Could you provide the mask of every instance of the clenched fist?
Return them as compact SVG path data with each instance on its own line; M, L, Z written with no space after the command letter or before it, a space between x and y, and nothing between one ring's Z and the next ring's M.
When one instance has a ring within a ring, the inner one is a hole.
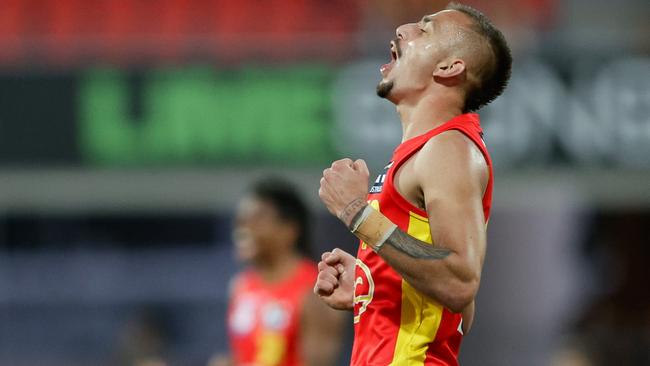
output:
M319 195L322 201L326 206L330 213L336 216L349 227L351 221L355 214L365 206L368 187L369 171L365 161L359 159L355 161L346 158L334 162L331 167L324 170L320 183Z
M314 288L314 293L318 295L327 305L335 309L342 310L353 310L354 286L354 276L356 261L355 257L340 249L336 248L331 252L326 252L322 254L322 259L318 264L319 273Z

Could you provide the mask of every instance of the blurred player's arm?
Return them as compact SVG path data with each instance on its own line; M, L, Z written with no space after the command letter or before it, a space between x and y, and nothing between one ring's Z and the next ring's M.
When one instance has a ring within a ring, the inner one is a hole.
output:
M207 363L207 366L235 366L235 363L232 357L229 353L221 352L213 354ZM237 274L228 281L227 295L229 303L232 299L233 295L239 277ZM228 324L227 320L225 323Z
M451 133L444 133L429 141L414 158L413 168L405 179L414 179L421 192L428 216L431 235L435 246L421 241L404 232L382 214L365 204L365 198L358 194L361 187L367 187L368 172L365 163L359 159L355 163L339 164L324 172L324 178L321 182L321 197L330 211L338 216L362 240L377 250L380 256L412 286L454 312L461 312L471 307L479 285L486 243L482 198L487 182L487 166L479 150L466 137L455 131Z
M230 356L223 354L214 354L210 359L207 364L207 366L235 366L234 362Z
M338 359L342 341L342 332L345 318L344 313L331 309L321 301L313 294L311 293L306 297L301 316L301 334L300 341L301 345L302 359L306 361L306 366L330 366L335 365Z

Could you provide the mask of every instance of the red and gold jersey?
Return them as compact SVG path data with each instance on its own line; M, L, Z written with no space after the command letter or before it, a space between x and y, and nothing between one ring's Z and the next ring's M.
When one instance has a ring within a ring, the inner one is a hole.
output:
M235 280L228 311L228 328L233 357L236 365L241 366L249 365L260 366L296 366L303 365L300 354L300 319L305 297L310 294L317 275L317 268L314 263L304 259L287 279L278 283L269 284L262 279L259 274L251 270L241 273Z
M355 334L351 365L356 366L417 365L458 365L457 359L462 338L462 314L453 313L414 288L407 282L365 243L361 242L358 250L355 274L354 320ZM482 137L478 114L463 114L452 119L424 134L405 141L396 148L391 161L370 189L368 199L370 204L381 212L401 229L421 241L432 243L427 213L409 202L399 193L393 184L395 172L431 138L445 131L452 130L460 131L474 142L482 152L489 168L489 181L482 201L486 224L489 217L493 183L492 164Z

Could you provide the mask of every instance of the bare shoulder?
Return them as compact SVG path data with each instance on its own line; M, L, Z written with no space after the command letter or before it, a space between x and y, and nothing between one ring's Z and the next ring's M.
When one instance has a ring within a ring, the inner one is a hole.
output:
M481 151L471 139L461 132L456 130L450 130L441 133L428 141L417 155L414 163L419 182L424 186L433 182L449 182L460 188L468 184L472 186L477 185L484 191L489 178L489 172L487 163Z
M422 161L433 160L447 161L451 160L456 162L465 161L472 165L477 165L478 168L486 168L487 164L480 150L473 141L462 132L455 130L448 130L437 135L430 139L422 148L418 156L418 160Z

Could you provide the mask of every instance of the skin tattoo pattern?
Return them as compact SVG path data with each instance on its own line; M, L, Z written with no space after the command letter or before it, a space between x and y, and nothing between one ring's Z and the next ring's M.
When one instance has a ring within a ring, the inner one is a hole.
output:
M449 249L435 247L410 236L399 228L396 228L388 238L385 243L413 258L420 259L438 260L446 258L450 253Z
M361 215L362 215L363 209L367 204L367 202L361 198L357 198L350 202L341 212L338 216L339 219L345 223L350 222L350 226L348 227L352 232L354 223L358 220ZM352 219L348 220L349 217L356 212L356 213Z
M438 260L446 258L450 254L450 250L443 248L437 247L417 239L409 235L399 228L395 228L384 243L390 245L399 251L413 258L418 259ZM357 212L350 221L348 228L358 237L366 243L372 242L372 236L366 235L358 231L359 227L367 217L362 217L364 210L368 203L360 199L356 199L349 203L338 217L345 222L352 212ZM377 232L373 237L380 237L385 233ZM375 249L378 253L383 244ZM381 217L385 220L388 218Z

